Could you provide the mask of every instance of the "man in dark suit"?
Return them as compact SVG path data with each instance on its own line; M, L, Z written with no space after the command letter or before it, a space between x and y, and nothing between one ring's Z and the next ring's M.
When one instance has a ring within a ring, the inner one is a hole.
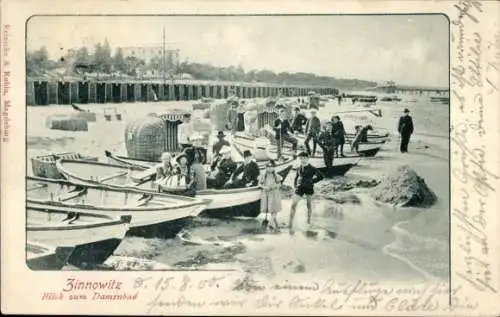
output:
M294 117L292 123L292 129L295 133L295 131L302 133L304 132L304 125L306 124L307 120L307 118L301 113L300 112L300 108L298 107L296 107L294 111L295 112Z
M412 132L413 134L414 128L412 118L409 114L410 111L408 109L404 109L404 115L399 119L398 128L398 133L399 131L401 141L400 148L401 153L407 153L408 151L408 146L410 139Z
M257 186L259 177L260 171L258 164L253 160L253 156L249 150L245 150L243 154L244 158L244 163L239 166L234 172L231 178L231 182L223 186L226 188L241 188L248 187ZM237 177L242 174L243 174L241 178Z
M319 119L316 115L316 109L311 109L311 117L307 122L305 128L305 130L306 138L304 142L308 156L314 156L316 151L317 143L317 137L321 130L321 123ZM313 142L313 146L312 153L309 144L310 140L314 141Z

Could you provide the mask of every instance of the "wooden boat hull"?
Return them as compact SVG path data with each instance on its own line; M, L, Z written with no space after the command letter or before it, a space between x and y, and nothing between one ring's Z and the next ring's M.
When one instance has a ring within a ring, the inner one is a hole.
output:
M34 199L28 200L29 205L36 208L43 208L50 210L58 210L68 212L90 212L101 215L118 217L124 215L130 215L132 219L128 228L127 235L138 235L144 237L151 237L172 238L195 217L197 216L205 209L208 202L203 200L159 193L152 190L146 191L136 188L124 187L118 188L111 186L107 186L93 182L86 182L79 178L71 176L68 181L54 181L67 184L79 184L88 189L97 189L106 192L128 193L129 197L133 195L140 197L145 196L144 201L148 200L149 204L142 207L137 207L124 205L120 206L92 206L80 204L73 205L56 202L49 203Z
M67 261L70 264L80 268L91 268L101 264L109 258L120 244L128 229L128 223L131 221L129 216L119 220L109 221L110 218L104 218L103 222L82 225L40 226L35 226L28 224L26 229L28 241L35 241L43 244L52 245L58 247L69 247L74 248ZM49 206L42 206L35 207L27 202L27 210L38 210L45 213L66 213Z
M59 270L63 268L67 263L75 247L50 247L46 246L33 242L28 241L26 245L26 263L28 267L32 270Z
M222 217L237 216L256 217L260 212L260 200L261 188L255 187L236 189L211 189L200 191L196 194L196 198L206 201L209 201L203 210L199 210L197 215L212 216L220 215ZM123 166L94 162L82 162L61 160L57 164L60 171L71 182L84 185L100 183L90 179L88 174L84 175L87 168L96 173L112 174L121 171L125 171L129 168ZM157 186L151 181L146 181L140 184L128 183L122 179L112 183L108 182L105 185L111 188L120 189L133 188L147 192L157 192ZM77 168L74 170L69 169L69 163L73 164L73 168L77 165L87 165L86 169ZM285 172L288 174L292 168L290 164ZM131 225L132 229L134 226L134 215L132 214L133 219Z

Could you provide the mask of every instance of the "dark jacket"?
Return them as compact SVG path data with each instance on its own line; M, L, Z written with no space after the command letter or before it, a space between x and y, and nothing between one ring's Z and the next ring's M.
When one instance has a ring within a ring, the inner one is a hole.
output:
M298 168L294 182L295 187L311 187L316 183L322 180L324 177L318 169L309 164L307 164L307 165L303 167L301 166Z
M314 117L308 120L306 124L305 131L306 135L311 134L317 134L320 132L321 128L321 123L319 119L320 118Z
M288 120L282 120L278 118L278 119L275 120L274 125L274 129L276 133L276 139L280 139L281 135L288 135L289 131L291 133L293 133L292 129Z
M331 131L322 131L318 136L318 143L323 149L328 148L335 146L335 141Z
M332 134L336 144L341 144L345 143L345 130L342 122L340 120L332 125Z
M215 170L218 166L219 172L223 172L222 173L230 176L236 169L237 165L236 164L231 158L227 159L220 157L214 161L211 166L211 171Z
M251 186L256 186L258 183L258 179L260 171L258 164L254 161L249 162L251 163L245 164L241 164L235 171L232 177L232 180L235 180L242 172L243 174L242 179L245 183L246 184L251 183Z
M400 117L398 125L398 132L402 134L412 134L414 130L414 128L412 118L411 116L404 116Z
M212 149L213 149L213 153L217 155L219 154L219 152L224 145L229 146L230 146L230 144L227 140L219 139L218 141L214 143Z
M302 132L303 130L303 126L306 124L307 120L307 118L302 114L300 113L293 119L292 124L292 130L295 131Z

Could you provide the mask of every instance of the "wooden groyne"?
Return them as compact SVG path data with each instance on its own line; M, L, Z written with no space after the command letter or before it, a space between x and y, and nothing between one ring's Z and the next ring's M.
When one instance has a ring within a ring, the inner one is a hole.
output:
M275 96L279 94L286 97L307 96L311 90L321 94L334 94L339 93L337 89L329 87L298 86L263 83L244 83L209 81L187 80L147 81L96 81L92 80L84 81L64 81L41 79L28 79L26 90L27 105L69 104L74 103L106 103L162 101L181 100L197 100L203 97L218 99L227 98L232 90L239 97L244 98L267 97Z

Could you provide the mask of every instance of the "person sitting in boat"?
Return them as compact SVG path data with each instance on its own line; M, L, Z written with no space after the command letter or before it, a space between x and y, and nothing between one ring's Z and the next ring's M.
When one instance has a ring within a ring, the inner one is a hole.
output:
M294 118L293 118L291 126L292 126L292 131L295 132L304 133L304 125L306 124L307 120L307 118L300 112L300 108L298 107L297 106L294 110Z
M192 156L185 153L190 151L195 152L191 149L186 149L183 153L179 154L176 158L178 164L175 170L175 174L173 176L173 182L174 183L170 182L169 186L177 187L180 189L186 189L181 191L182 194L188 196L194 196L196 193L196 184L197 176L195 175L195 171L188 163L188 156ZM191 155L194 156L194 154Z
M282 159L282 148L285 141L291 144L294 152L297 150L298 142L296 138L291 135L292 131L289 121L286 118L285 112L282 108L279 111L279 118L275 120L274 124L275 136L277 143L277 150L278 154L277 157L278 160Z
M249 150L245 150L243 154L244 162L236 169L232 175L230 182L225 185L225 188L239 188L256 186L258 183L258 181L260 170L258 165L253 158L252 154ZM241 178L237 177L242 174Z
M339 146L340 148L340 156L342 157L346 157L343 153L343 149L345 142L345 130L342 121L341 121L339 116L333 116L331 120L332 122L332 134L334 139L335 145L335 150L334 148L335 156L337 159L339 156Z
M161 163L157 166L156 171L156 182L160 182L167 177L171 176L174 172L174 166L172 163L172 155L167 152L163 152L161 156Z
M326 167L329 168L333 166L334 151L335 147L335 142L334 137L332 133L332 122L326 122L323 126L323 128L318 137L318 143L323 150L323 156L324 162Z
M204 145L203 142L204 138L201 134L197 133L195 133L189 138L192 142L193 153L193 157L188 157L189 164L192 164L194 160L194 154L198 155L201 164L206 164L207 162L207 150Z
M370 125L363 127L359 125L355 126L356 131L356 135L354 139L351 144L351 151L355 151L358 152L359 148L359 143L369 142L368 141L368 131L373 131L373 127Z
M190 136L193 135L194 131L192 124L191 118L191 114L185 114L183 117L183 121L178 127L178 142L180 151L181 151L185 148L191 146Z
M221 154L214 161L211 166L212 173L210 175L207 179L207 187L212 188L221 189L226 183L234 172L236 170L237 166L231 156L231 148L227 146L223 146L219 152Z
M206 155L204 158L200 152L195 150L194 153L194 159L192 164L191 165L191 169L192 169L194 173L195 185L195 191L204 190L207 188L207 176L205 170L204 165L203 165L206 159Z
M223 131L219 131L217 135L217 141L214 143L212 148L214 157L216 157L220 154L220 150L225 146L230 146L230 143L226 140L225 139L225 135Z

